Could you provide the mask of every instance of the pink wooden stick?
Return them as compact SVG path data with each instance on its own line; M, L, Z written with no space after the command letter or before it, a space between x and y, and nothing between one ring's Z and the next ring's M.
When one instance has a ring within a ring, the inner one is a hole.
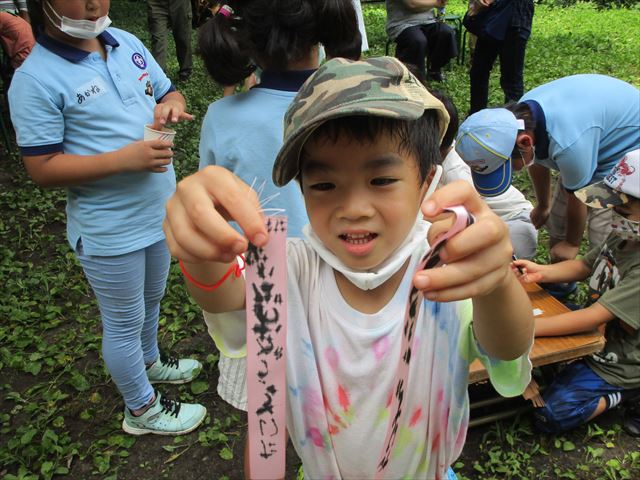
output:
M251 478L255 480L270 480L284 478L285 473L286 429L286 358L285 354L286 340L287 301L286 246L287 217L274 216L264 219L270 237L266 246L259 248L250 244L246 259L247 368L248 404L249 462Z

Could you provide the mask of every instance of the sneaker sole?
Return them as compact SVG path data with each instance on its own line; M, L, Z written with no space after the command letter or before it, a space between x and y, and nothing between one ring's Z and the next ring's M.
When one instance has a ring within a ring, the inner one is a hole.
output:
M203 416L190 428L178 431L165 431L149 429L142 429L129 426L126 422L127 421L123 419L122 426L123 431L127 433L135 436L139 436L149 434L154 434L166 436L176 436L186 434L191 432L200 426L203 422L207 414L207 410L205 409Z
M199 375L196 375L189 378L184 379L172 380L149 380L150 385L151 384L181 384L188 383L195 379Z
M153 380L149 379L149 383L152 384L162 384L160 383L169 384L182 384L191 382L193 380L198 377L202 370L202 366L201 363L197 373L191 377L183 379L171 380Z

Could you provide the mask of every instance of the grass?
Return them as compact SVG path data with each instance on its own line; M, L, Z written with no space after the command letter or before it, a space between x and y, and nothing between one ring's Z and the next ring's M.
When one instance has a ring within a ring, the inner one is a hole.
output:
M215 395L217 355L207 337L198 309L187 297L177 268L173 264L161 313L159 339L163 347L194 354L206 365L198 381L175 389L175 396L204 403L212 414L203 427L189 436L173 438L134 438L121 433L122 403L100 360L101 337L99 315L91 292L64 236L64 191L40 189L29 180L16 153L0 157L0 424L0 478L7 480L61 477L72 478L237 478L241 470L243 418L223 405ZM552 437L535 434L526 418L497 423L473 433L457 468L463 478L556 478L640 479L640 445L622 434L614 416L604 425L597 421L566 436ZM525 77L527 90L561 76L584 72L606 73L640 86L640 10L634 9L595 10L590 4L577 4L566 9L537 5L533 33L527 53ZM198 59L192 79L181 87L197 120L179 126L174 164L179 178L197 170L199 126L209 103L220 96L221 91L208 79ZM115 25L133 32L149 45L144 1L122 0L111 5ZM452 65L443 88L452 97L461 112L466 112L469 100L467 66ZM366 6L364 10L372 55L384 53L384 7ZM490 104L501 104L497 67L492 75ZM466 1L452 0L447 12L463 14ZM526 194L532 195L527 176L518 176L516 183ZM175 60L167 66L171 75L178 76ZM546 259L547 249L541 244L539 259Z

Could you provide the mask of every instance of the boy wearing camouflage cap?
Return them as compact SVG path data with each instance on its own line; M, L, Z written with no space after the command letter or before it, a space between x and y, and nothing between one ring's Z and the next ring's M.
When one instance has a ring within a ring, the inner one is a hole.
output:
M572 428L589 420L622 402L628 405L625 414L624 429L633 436L640 436L640 319L640 150L627 153L603 180L576 192L576 196L588 206L601 209L607 208L612 210L612 232L603 244L591 250L581 260L569 260L550 265L540 265L524 260L515 261L514 265L524 270L523 282L561 282L583 280L590 276L588 307L556 316L536 319L536 336L564 335L592 330L606 324L606 344L603 351L567 366L543 395L546 405L536 411L536 423L543 431L558 432Z
M449 118L444 108L396 59L385 57L353 62L338 58L325 63L303 86L285 116L284 144L274 164L273 179L280 186L295 178L301 187L310 221L303 239L288 239L287 428L308 478L455 478L450 467L462 450L469 419L467 384L469 365L477 357L483 361L497 390L506 396L520 395L531 378L527 353L532 342L533 318L526 294L508 266L512 250L506 228L465 181L448 185L425 200L439 154L438 148ZM191 277L205 283L216 282L236 256L246 250L248 240L261 247L268 239L256 194L231 173L218 167L209 167L183 180L167 206L165 229L172 254L182 260ZM390 414L389 398L393 395L407 301L412 285L423 293L416 323L407 383L402 385L403 407L400 417ZM442 218L443 208L463 204L477 221L450 240L441 252L448 267L415 272L418 263L437 234L449 229L450 221ZM191 294L204 310L214 312L245 309L244 281L240 277L208 293L187 282ZM396 442L384 469L378 462L391 416L397 420ZM246 237L229 227L228 218L237 221ZM216 342L226 343L223 331Z

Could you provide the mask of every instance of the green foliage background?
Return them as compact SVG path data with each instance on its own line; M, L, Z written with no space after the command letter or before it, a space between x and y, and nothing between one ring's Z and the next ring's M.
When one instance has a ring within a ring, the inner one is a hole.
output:
M217 357L205 331L199 311L186 296L178 270L173 264L162 309L159 338L163 347L198 356L206 366L198 382L173 392L184 400L197 400L207 404L212 414L206 425L187 439L137 439L121 433L122 403L100 361L100 320L93 296L64 237L64 191L40 189L29 180L16 153L0 158L0 477L7 480L45 478L67 475L71 478L123 478L123 472L139 477L191 478L185 473L184 452L190 449L208 461L201 467L214 477L226 478L206 453L214 450L219 461L228 462L240 456L242 423L238 416L222 414L221 407L213 408ZM556 0L536 5L533 34L527 50L525 78L527 90L558 77L587 71L608 74L640 86L640 14L637 1L598 0L594 3L572 3L567 9L556 7L566 0ZM523 428L495 426L488 432L479 458L465 458L456 467L465 478L627 478L640 478L640 455L618 448L619 427L607 430L591 427L578 431L585 443L580 464L563 466L561 453L575 449L575 443L563 437L543 441L531 433L525 423ZM174 162L179 179L197 170L199 126L209 104L220 96L221 90L208 79L198 59L192 78L179 86L197 120L180 125ZM149 45L144 1L121 0L112 2L114 25L132 32ZM462 115L467 110L469 101L467 65L452 65L441 88L451 95ZM386 39L382 5L365 6L365 16L371 50L368 55L382 55ZM497 66L492 74L490 104L497 105L502 102ZM446 11L461 14L466 10L466 0L451 0ZM524 192L532 194L526 173L515 180ZM604 4L634 4L629 8L598 9ZM168 65L169 75L177 76L176 60ZM547 251L542 245L538 257L544 261Z

